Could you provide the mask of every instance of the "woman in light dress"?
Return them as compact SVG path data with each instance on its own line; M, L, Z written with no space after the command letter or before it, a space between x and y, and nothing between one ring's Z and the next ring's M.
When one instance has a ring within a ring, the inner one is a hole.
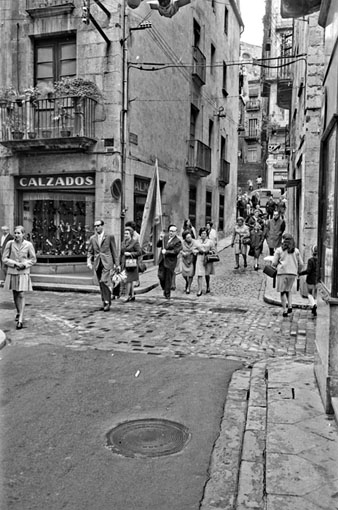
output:
M196 245L196 241L192 237L190 230L185 230L182 234L182 251L180 252L181 258L181 265L182 275L186 282L185 289L186 294L190 294L191 288L192 283L195 272L196 256L194 252Z
M14 240L8 242L3 255L3 262L7 267L7 273L4 286L4 290L12 290L14 302L17 311L16 320L16 329L22 329L23 325L24 312L25 308L25 300L24 291L33 291L30 275L30 269L36 262L36 255L32 243L24 239L25 229L20 225L15 227L14 234Z
M250 231L248 226L244 222L244 218L239 216L236 221L236 224L233 231L231 246L235 248L235 256L236 264L234 269L239 269L239 256L242 255L244 263L244 268L248 267L247 266L247 244L245 244L246 240L250 240Z
M214 242L208 237L208 231L206 227L202 227L199 231L199 237L196 241L194 251L196 255L196 265L195 274L198 279L198 289L197 296L202 296L202 287L203 277L205 278L206 284L206 293L210 293L210 276L215 274L214 268L214 264L212 262L208 263L205 262L205 257L209 252L214 250L215 248Z

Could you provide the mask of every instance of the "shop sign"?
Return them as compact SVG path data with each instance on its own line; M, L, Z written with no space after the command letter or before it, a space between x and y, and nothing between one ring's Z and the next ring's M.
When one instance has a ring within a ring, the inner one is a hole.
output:
M286 172L274 172L274 182L286 182L288 179L288 173Z
M148 180L137 178L135 176L134 187L134 192L144 194L146 195L147 194L150 182L150 180Z
M81 189L94 188L95 184L95 178L94 174L83 174L85 175L77 174L73 175L65 174L60 175L30 176L23 176L18 179L18 188L23 189Z

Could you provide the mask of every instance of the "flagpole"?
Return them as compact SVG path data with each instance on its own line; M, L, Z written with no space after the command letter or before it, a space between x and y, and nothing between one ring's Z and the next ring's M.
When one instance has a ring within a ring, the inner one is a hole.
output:
M156 156L155 169L156 167L156 175L157 185L156 192L158 197L160 197L160 190L159 177L158 164L158 160ZM162 216L163 216L161 213L160 217L160 221L161 233L163 232L163 220ZM164 238L162 238L162 249L164 249Z

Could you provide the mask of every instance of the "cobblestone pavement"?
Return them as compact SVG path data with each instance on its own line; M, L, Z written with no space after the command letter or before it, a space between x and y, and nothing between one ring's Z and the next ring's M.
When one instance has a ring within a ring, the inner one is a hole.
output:
M219 357L245 360L249 364L261 359L280 356L313 355L315 331L315 320L309 311L298 309L287 319L282 317L281 308L264 303L263 297L265 278L261 271L255 272L250 262L247 269L233 270L234 258L232 248L220 252L221 262L215 265L216 275L211 277L211 293L196 297L197 282L194 281L191 295L184 294L184 280L180 274L176 279L177 290L173 292L171 301L165 300L159 287L146 294L138 296L135 302L124 303L122 299L113 301L111 310L107 313L99 310L101 303L98 294L35 292L27 294L26 317L23 330L15 331L14 314L11 294L1 291L1 324L6 334L8 343L26 345L53 344L79 350L96 349L147 353L151 355L181 357L186 356Z

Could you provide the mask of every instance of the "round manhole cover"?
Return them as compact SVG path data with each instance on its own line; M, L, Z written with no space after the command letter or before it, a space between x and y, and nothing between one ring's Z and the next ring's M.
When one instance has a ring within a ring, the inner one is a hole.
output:
M120 424L107 433L107 446L112 452L129 457L153 457L169 455L181 451L187 443L190 438L190 434L188 428L181 424L172 421L161 419L141 419L124 422Z

